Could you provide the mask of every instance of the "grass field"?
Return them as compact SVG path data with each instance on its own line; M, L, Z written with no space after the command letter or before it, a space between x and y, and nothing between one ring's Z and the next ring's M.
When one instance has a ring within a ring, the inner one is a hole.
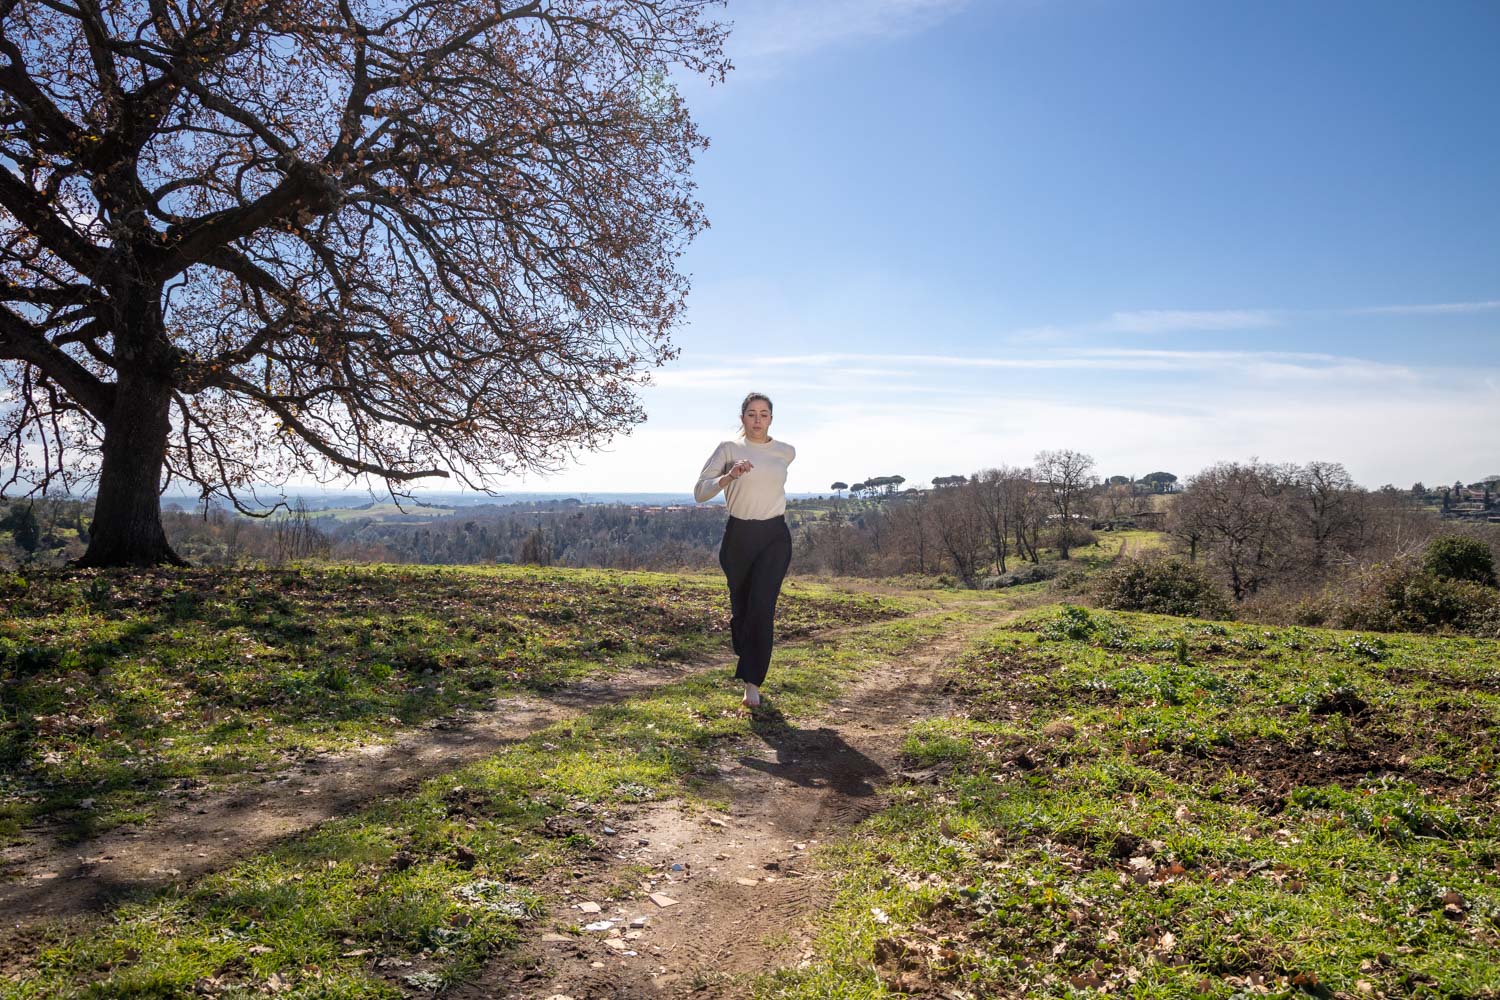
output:
M1007 607L1034 609L984 636L946 669L952 714L910 721L901 776L873 816L810 853L830 891L810 958L750 984L760 1000L1033 997L1235 998L1256 996L1500 998L1500 642L1241 625L1047 605L1050 583L990 592L792 580L782 602L776 665L776 711L805 719L873 668ZM150 816L151 805L173 781L229 782L281 768L312 751L382 738L505 691L537 690L724 648L725 607L719 578L563 570L327 567L276 572L169 571L140 576L39 574L0 581L11 616L0 623L5 805L13 831L37 819L70 824L78 835ZM674 799L690 810L716 809L713 753L748 732L720 673L691 675L635 699L586 712L394 798L369 803L206 876L148 892L81 920L39 926L5 954L0 997L393 997L441 994L507 951L578 870L611 858L611 822L638 802ZM1078 563L1087 573L1154 536L1121 532Z
M375 567L272 570L190 570L86 575L42 572L0 579L0 599L10 612L0 622L0 836L15 836L23 825L43 819L67 824L77 838L149 816L152 804L173 785L234 781L323 750L376 739L514 690L546 690L584 676L682 661L727 646L727 605L721 578L559 569ZM792 581L785 591L777 622L781 638L902 614L901 598L876 598Z
M717 677L699 674L629 703L602 708L539 732L510 749L429 782L412 793L328 823L190 885L150 893L83 927L48 926L6 969L0 999L235 996L390 998L435 992L464 979L516 939L520 927L541 911L554 876L609 851L611 811L634 803L676 796L713 809L696 791L705 756L717 743L744 734L748 723L734 711L737 695ZM853 674L945 630L960 613L878 622L776 652L777 705L790 716L804 714L833 697Z
M762 998L1073 996L1102 993L1151 998L1298 995L1333 997L1500 997L1500 642L1229 625L1053 606L988 637L954 672L965 714L919 724L911 732L906 752L932 778L894 789L895 803L822 858L839 885L838 904L824 921L817 960L805 969L769 975L759 986Z

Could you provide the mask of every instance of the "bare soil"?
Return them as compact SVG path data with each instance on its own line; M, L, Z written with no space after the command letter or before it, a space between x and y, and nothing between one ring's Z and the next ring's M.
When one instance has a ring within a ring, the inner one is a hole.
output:
M543 696L521 695L496 699L487 709L438 720L391 741L310 757L289 770L257 776L256 783L219 790L180 788L147 827L121 827L85 842L67 844L51 831L31 831L27 843L0 848L0 913L5 913L0 939L39 921L87 915L129 894L195 878L219 869L270 844L383 797L397 795L427 779L493 753L541 729L605 704L627 700L696 672L723 666L731 660L721 657L574 683Z
M586 866L559 874L543 894L562 901L535 923L520 949L493 963L476 981L454 992L455 997L536 1000L662 997L742 997L756 974L806 961L815 919L830 895L824 877L808 863L809 852L885 806L884 787L902 773L901 744L914 721L949 713L953 707L942 674L978 631L996 625L1006 615L992 610L889 662L876 663L817 719L792 722L768 704L752 716L752 738L725 748L702 781L705 795L730 802L728 813L708 811L677 801L645 804L611 814L615 851Z

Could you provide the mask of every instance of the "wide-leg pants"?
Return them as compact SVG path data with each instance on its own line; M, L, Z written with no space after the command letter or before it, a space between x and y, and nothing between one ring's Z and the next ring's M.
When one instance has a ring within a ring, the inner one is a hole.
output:
M728 520L718 558L727 578L731 604L731 632L733 648L739 659L735 678L758 685L764 682L772 652L774 614L779 592L791 559L791 535L783 516L762 520L739 519L731 516Z

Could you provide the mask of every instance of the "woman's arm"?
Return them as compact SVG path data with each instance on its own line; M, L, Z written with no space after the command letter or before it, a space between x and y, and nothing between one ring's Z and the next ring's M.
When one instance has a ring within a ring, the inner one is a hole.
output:
M718 494L725 484L729 456L725 444L721 443L714 451L700 473L694 489L695 502L703 503Z

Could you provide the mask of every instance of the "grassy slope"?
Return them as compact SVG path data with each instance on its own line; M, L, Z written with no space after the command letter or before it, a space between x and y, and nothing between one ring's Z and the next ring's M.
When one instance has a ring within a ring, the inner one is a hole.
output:
M1500 717L1500 643L1266 628L1050 608L980 644L955 673L967 713L916 727L907 750L936 780L895 789L896 803L825 858L841 889L812 967L769 976L758 986L766 997L879 997L899 988L936 995L1073 995L1100 990L1141 997L1262 995L1496 997L1500 973L1500 788L1495 773ZM694 677L631 704L606 708L542 733L501 754L180 889L154 894L91 927L52 930L48 943L13 966L0 997L250 995L272 988L293 996L389 996L455 981L503 947L548 887L544 874L607 848L609 815L632 800L694 793L693 775L715 743L744 729L717 677ZM847 676L945 626L942 618L874 623L841 638L778 651L779 706L793 717L833 696ZM630 587L643 578L581 573L571 583ZM911 595L961 608L981 594ZM443 572L432 583L470 592L478 583ZM651 582L690 590L695 583L664 576Z
M539 911L560 874L609 850L611 814L633 802L678 795L709 809L714 803L696 797L696 775L717 743L743 736L749 723L734 711L738 695L718 671L690 677L627 704L606 707L542 731L500 754L428 782L414 793L324 825L191 885L150 894L85 927L51 927L0 978L0 998L246 996L353 998L408 996L464 979L516 938L518 926ZM950 627L962 611L867 624L847 632L778 648L773 666L777 709L789 716L803 716L836 695L850 677Z
M988 638L955 672L969 714L914 729L907 748L916 766L936 768L935 782L895 788L895 802L824 859L840 886L839 903L824 923L819 959L807 969L768 976L759 986L762 997L1065 996L1104 991L1139 997L1225 997L1258 995L1500 997L1500 745L1500 642L1226 625L1158 617L1051 608Z
M321 750L379 738L511 691L547 689L583 676L676 662L727 646L727 603L720 578L518 568L330 567L281 571L181 570L140 575L37 573L0 580L0 752L0 835L15 835L24 823L46 818L70 824L78 837L147 816L153 803L173 785L244 779ZM785 590L777 621L781 637L899 615L905 606L899 598L871 598L793 581Z

